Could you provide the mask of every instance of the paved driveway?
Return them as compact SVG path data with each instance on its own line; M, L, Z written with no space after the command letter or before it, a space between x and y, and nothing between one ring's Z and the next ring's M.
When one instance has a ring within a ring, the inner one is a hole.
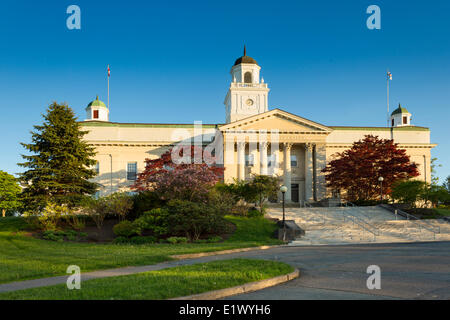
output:
M334 246L294 247L283 247L260 251L240 253L226 256L257 258L276 260L286 262L300 269L301 277L284 284L252 293L234 296L229 299L350 299L450 299L450 242L431 242L423 243L379 244ZM366 286L366 281L369 276L366 272L368 265L378 265L381 269L381 290L369 290Z

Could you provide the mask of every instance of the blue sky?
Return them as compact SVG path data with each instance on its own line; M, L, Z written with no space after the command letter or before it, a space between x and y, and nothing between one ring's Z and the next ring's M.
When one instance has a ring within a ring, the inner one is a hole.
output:
M247 54L255 58L262 68L262 75L271 89L269 104L325 125L384 126L386 122L386 68L394 74L391 84L391 109L399 103L413 113L413 125L431 127L431 142L440 144L431 152L443 166L437 169L441 180L450 174L450 143L449 134L450 104L450 1L251 1L81 1L41 1L1 0L0 5L0 125L2 133L0 140L0 170L16 173L21 170L16 164L24 150L18 142L29 142L32 126L42 122L41 115L52 101L67 102L83 121L85 116L84 108L97 94L106 102L106 66L111 65L110 120L120 122L192 123L195 119L208 123L223 123L225 115L223 102L230 80L229 71L235 59L242 55L243 44L247 44ZM66 9L71 3L81 7L81 30L68 30L66 26ZM373 3L381 7L381 30L369 30L366 26L366 8Z

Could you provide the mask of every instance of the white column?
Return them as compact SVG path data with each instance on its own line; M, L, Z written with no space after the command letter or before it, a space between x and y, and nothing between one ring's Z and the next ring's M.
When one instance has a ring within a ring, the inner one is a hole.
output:
M238 180L245 180L245 142L239 142L237 143L238 161Z
M313 145L310 143L306 143L305 146L305 200L308 201L312 201L313 199L313 156L312 158Z
M285 200L287 201L291 201L291 153L292 143L283 143L284 159L284 174L283 176L284 180L284 184L287 188L287 191L285 195Z
M267 158L268 142L264 141L259 143L260 161L260 174L263 175L267 175L268 171L267 164Z

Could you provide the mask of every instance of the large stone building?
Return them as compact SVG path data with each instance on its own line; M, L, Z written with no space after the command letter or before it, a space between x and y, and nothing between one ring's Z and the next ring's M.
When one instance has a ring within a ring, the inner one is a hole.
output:
M420 174L418 178L429 182L431 178L430 151L436 145L430 143L430 129L411 125L411 115L406 109L399 106L391 115L391 127L359 127L327 126L279 109L269 110L268 98L269 92L268 84L260 76L260 67L254 59L248 56L244 49L244 55L236 60L231 70L231 82L224 102L226 124L195 124L129 123L110 122L108 107L97 98L86 107L87 119L82 122L83 129L90 132L84 137L98 151L96 156L98 176L95 180L102 185L100 193L105 194L117 191L126 191L134 183L137 174L145 168L144 159L149 158L156 158L181 141L188 141L208 147L215 146L213 153L225 167L224 181L250 178L253 173L277 175L282 183L288 187L286 199L293 202L319 200L331 194L326 190L324 178L320 171L336 152L341 152L368 134L375 135L381 138L392 139L402 148L406 150L412 161L418 164Z

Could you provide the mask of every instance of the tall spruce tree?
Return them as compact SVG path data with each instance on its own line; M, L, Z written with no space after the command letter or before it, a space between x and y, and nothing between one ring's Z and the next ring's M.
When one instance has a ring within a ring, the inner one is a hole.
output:
M31 131L31 144L21 143L32 155L21 155L26 162L18 164L29 169L20 175L20 179L26 187L23 191L24 209L29 210L41 209L50 201L60 204L65 204L71 207L76 206L85 196L95 194L98 185L88 180L97 175L92 168L96 161L92 159L95 154L94 149L81 139L88 131L82 131L72 109L65 104L58 104L54 102L46 111L43 125L34 126L35 132Z

